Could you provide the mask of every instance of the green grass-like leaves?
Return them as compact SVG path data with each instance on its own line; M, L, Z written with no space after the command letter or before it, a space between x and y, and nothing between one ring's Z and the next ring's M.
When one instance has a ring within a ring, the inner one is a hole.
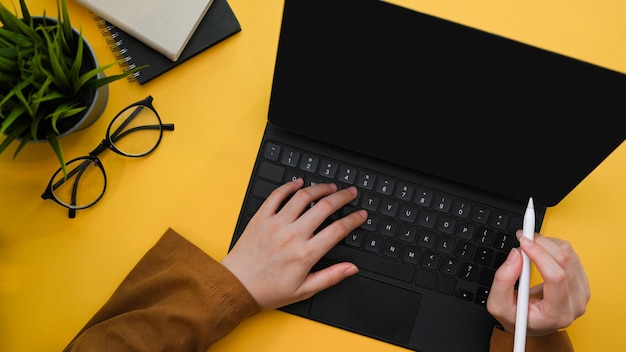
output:
M84 63L86 49L82 31L75 31L71 25L66 0L57 0L57 11L61 18L51 18L47 16L33 17L27 7L25 0L20 0L21 18L0 4L0 94L0 135L5 135L0 145L0 154L14 141L20 141L13 156L15 157L30 139L47 139L64 169L65 165L63 153L57 137L61 132L58 127L59 121L84 112L90 102L86 97L92 97L96 90L110 83L128 76L143 67L137 68L118 75L106 76L102 73L117 62L86 70Z

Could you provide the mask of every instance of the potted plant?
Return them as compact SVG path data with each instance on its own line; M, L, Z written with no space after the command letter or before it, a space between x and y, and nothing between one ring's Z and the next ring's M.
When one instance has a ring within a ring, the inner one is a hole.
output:
M14 159L27 143L41 141L49 143L65 171L65 162L59 138L67 134L87 127L102 114L108 98L108 84L131 74L138 69L111 76L105 76L104 71L117 63L99 66L92 48L82 35L82 30L78 31L72 27L67 7L66 0L57 0L57 12L61 15L57 18L45 16L31 16L24 0L20 0L21 17L8 10L4 5L0 3L0 21L2 25L0 29L0 135L4 135L4 139L0 142L0 154L14 141L18 143L13 155Z

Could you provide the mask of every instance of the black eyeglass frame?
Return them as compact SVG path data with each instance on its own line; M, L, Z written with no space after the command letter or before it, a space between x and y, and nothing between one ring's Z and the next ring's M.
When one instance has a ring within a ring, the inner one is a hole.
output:
M115 115L108 126L105 138L100 142L98 146L87 155L75 158L65 164L68 165L80 160L85 160L80 165L67 173L62 180L54 184L54 180L59 172L64 172L62 167L57 170L52 176L45 190L41 196L43 200L50 199L60 205L69 209L68 218L74 218L77 210L86 209L96 204L103 196L106 190L107 176L101 161L98 157L103 151L109 149L118 154L127 157L143 157L153 152L158 146L162 139L163 131L174 131L174 124L169 123L163 124L160 116L152 104L153 99L152 96L148 96L140 101L130 104ZM89 163L94 163L100 170L103 176L104 186L100 195L92 202L83 206L69 205L59 200L54 194L54 190L64 183L68 178L78 173L72 189L72 204L76 199L77 186L82 174ZM115 142L139 129L159 129L159 136L153 147L142 153L138 154L129 154L119 149L115 146ZM158 125L151 125L135 127L122 133L122 131L141 110L141 108L148 108L153 112L158 121ZM117 119L125 112L133 107L137 107L115 131L110 131Z

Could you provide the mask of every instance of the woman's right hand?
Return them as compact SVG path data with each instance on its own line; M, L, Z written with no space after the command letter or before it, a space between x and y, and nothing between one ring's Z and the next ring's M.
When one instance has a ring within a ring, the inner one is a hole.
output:
M564 240L535 234L534 241L521 236L521 229L516 235L520 241L520 248L511 250L506 260L496 272L487 303L487 309L500 323L507 332L514 333L517 304L517 292L515 288L515 284L521 274L523 261L520 249L525 252L529 259L533 262L544 281L530 289L527 336L544 336L570 325L576 319L585 313L590 296L590 288L587 276L580 260L570 243Z

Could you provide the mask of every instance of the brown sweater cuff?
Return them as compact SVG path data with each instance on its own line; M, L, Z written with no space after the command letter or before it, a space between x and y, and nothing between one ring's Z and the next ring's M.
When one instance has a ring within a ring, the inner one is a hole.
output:
M545 336L537 337L527 337L526 344L526 352L573 352L574 350L573 346L566 331L562 330ZM494 327L491 339L490 352L510 352L513 350L514 340L514 335L503 330L497 327Z
M231 272L200 249L170 228L140 260L104 305L85 326L67 347L65 351L170 351L174 350L203 351L234 329L244 319L260 311L260 307L243 285Z
M242 320L259 312L260 308L258 304L237 277L220 263L208 255L195 245L179 234L174 229L169 228L164 234L157 245L152 249L159 251L161 256L165 257L170 261L175 261L183 264L193 271L197 273L211 289L214 294L219 297L230 312L235 315L233 320Z

